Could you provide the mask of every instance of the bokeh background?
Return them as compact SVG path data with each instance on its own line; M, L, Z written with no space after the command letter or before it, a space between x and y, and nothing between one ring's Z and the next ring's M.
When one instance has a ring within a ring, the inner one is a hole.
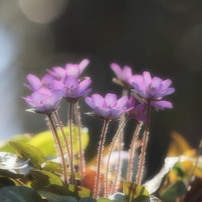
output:
M78 62L84 58L89 58L91 62L85 74L93 77L93 92L105 93L110 92L121 93L121 88L112 83L113 74L108 66L112 62L116 62L122 65L126 64L132 67L135 73L140 73L145 70L149 70L154 75L172 79L173 85L176 89L176 93L168 98L174 102L174 109L161 112L153 113L150 141L147 155L148 177L154 175L162 165L170 140L170 132L176 131L182 134L193 147L197 147L202 134L202 14L202 0L197 0L14 0L0 0L0 139L5 140L16 134L28 132L35 133L46 129L44 117L25 112L27 106L20 97L28 94L23 85L27 73L33 73L41 77L49 67L62 66L66 63ZM97 142L99 137L99 129L102 123L83 114L82 120L84 125L89 128L91 136L91 142L87 152L87 158L90 159L96 151ZM66 112L65 105L60 110L65 122ZM130 138L132 127L127 129L126 143ZM115 125L111 126L108 140L115 129ZM89 108L82 104L82 111L87 112Z

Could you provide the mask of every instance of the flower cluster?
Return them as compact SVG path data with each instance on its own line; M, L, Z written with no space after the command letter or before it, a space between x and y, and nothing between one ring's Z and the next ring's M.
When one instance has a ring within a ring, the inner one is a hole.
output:
M162 110L166 108L172 108L173 106L171 102L162 99L164 98L164 97L173 93L174 93L175 89L169 86L173 83L170 79L162 80L162 79L158 77L154 77L152 78L150 73L145 71L143 74L133 74L131 68L127 66L124 66L122 70L118 64L112 63L111 68L117 76L117 80L119 80L119 83L125 87L130 88L134 97L141 103L144 104L150 104L156 108Z
M91 82L92 82L90 78L86 78L82 79L80 77L83 72L87 66L90 60L84 59L78 64L66 64L65 68L59 67L55 67L51 70L47 70L48 74L45 75L41 80L33 74L28 74L26 78L28 83L23 85L33 92L30 96L24 98L25 101L31 106L33 111L40 113L44 113L46 114L57 109L59 105L61 100L63 97L69 102L77 102L79 98L80 98L88 94L91 90L90 86Z
M128 66L124 66L123 69L115 63L111 63L111 68L117 77L116 81L124 87L130 88L133 96L128 101L128 97L123 97L118 100L116 95L112 94L108 94L103 98L100 94L95 94L90 97L86 97L85 102L93 109L95 114L99 117L106 118L115 118L124 113L128 112L129 117L139 120L144 121L146 115L145 111L146 109L146 105L150 104L156 108L162 110L166 108L172 108L172 103L163 99L166 95L172 94L175 90L169 86L173 83L169 79L163 80L157 76L152 78L149 72L145 72L141 75L132 73L132 69ZM28 84L23 85L33 92L30 96L23 98L33 109L33 111L41 113L47 113L57 109L62 98L64 97L68 102L75 103L82 97L90 93L92 89L89 87L92 82L91 78L80 78L83 72L89 63L89 59L84 59L78 64L66 64L65 68L59 67L54 67L50 70L46 70L49 73L40 79L31 73L26 76Z
M145 124L142 140L140 160L136 180L136 184L141 184L144 169L145 155L149 131L149 123L152 106L156 109L162 110L173 107L172 103L163 98L173 93L175 89L171 87L171 79L164 80L158 77L151 77L150 73L145 71L141 74L133 74L132 69L128 66L121 67L115 63L111 64L111 68L117 77L113 80L123 87L123 96L118 98L116 94L108 93L103 96L99 94L94 94L87 96L92 90L90 86L93 81L88 77L82 77L83 72L89 63L89 59L84 59L78 64L66 64L64 68L60 67L54 67L43 77L41 79L31 74L27 75L27 82L24 86L31 90L32 94L22 99L32 107L31 111L38 113L46 114L48 118L50 128L54 137L61 161L63 172L64 183L76 184L75 172L79 172L81 179L81 185L86 176L83 153L81 135L81 126L79 114L78 100L85 96L85 102L93 111L89 113L103 120L103 129L100 136L100 140L98 150L95 183L93 193L95 199L101 196L108 197L109 193L113 194L118 183L119 163L117 165L118 169L114 171L115 179L113 188L109 188L109 182L108 175L111 155L114 150L115 144L118 140L118 151L120 159L122 151L122 142L124 138L122 137L125 125L128 119L135 120L136 126L131 143L129 152L127 181L132 180L132 168L135 150L136 150L136 142L139 138L139 134L141 131L141 127ZM103 157L103 153L107 131L110 122L120 116L118 129L112 141L109 151L105 176L105 180L101 180L101 170L104 166L102 165ZM67 138L64 132L57 110L63 97L69 104L68 117L69 137ZM78 130L79 154L75 157L74 152L73 135L72 125L74 122ZM70 177L68 177L67 165L63 146L65 145L70 167ZM59 136L56 127L59 126L62 133L62 137ZM78 158L79 165L75 166L74 158ZM63 144L61 138L64 140Z

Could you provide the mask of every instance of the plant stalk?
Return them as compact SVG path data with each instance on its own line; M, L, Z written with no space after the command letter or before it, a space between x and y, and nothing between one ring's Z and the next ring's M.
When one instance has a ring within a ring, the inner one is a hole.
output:
M70 158L73 164L74 164L74 159L73 142L72 127L72 119L73 121L72 116L73 104L71 103L69 103L69 109L68 113L69 111L68 118L69 133L70 143L70 154L71 158ZM75 175L72 175L71 183L72 182L74 184L76 183L75 179ZM72 169L74 170L74 168ZM72 172L74 173L74 171Z
M136 148L136 144L139 136L140 131L142 127L143 123L141 120L137 125L134 132L132 141L130 146L129 157L128 164L127 177L127 181L131 181L132 179L133 173L134 157Z
M81 119L80 115L79 106L77 102L76 104L74 104L75 109L75 113L76 125L78 130L78 134L79 150L79 171L81 178L81 183L82 185L82 181L84 176L85 169L84 162L84 154L82 146L81 128Z
M98 150L98 156L97 165L97 169L95 183L94 193L94 197L96 200L99 196L100 188L100 172L102 164L102 155L104 147L105 139L106 139L106 135L108 127L110 120L106 120L105 118L103 125L103 128L101 134Z
M147 119L144 132L143 137L142 147L140 157L138 168L138 170L136 178L136 184L141 185L142 181L143 174L144 170L145 162L146 150L148 141L149 129L150 120L151 112L151 104L149 101L147 108Z
M49 125L53 135L56 142L57 147L58 145L58 150L60 155L63 172L64 178L64 183L67 184L67 167L65 161L64 154L60 140L55 126L53 121L51 117L51 114L47 114L48 119L50 124Z
M116 182L114 181L111 191L110 191L108 178L110 163L112 153L114 149L115 144L117 140L121 133L122 129L126 124L128 120L129 119L125 119L124 122L120 123L117 131L111 143L108 156L106 168L105 181L105 196L108 197L109 192L114 193L116 185ZM115 174L116 176L116 173Z
M75 179L74 168L73 162L71 158L70 151L67 138L64 131L62 123L57 112L55 112L57 111L53 112L55 119L61 131L63 139L64 139L65 146L66 146L67 153L69 160L70 169L71 173L71 178L74 179Z
M119 180L121 173L122 164L121 157L121 153L123 149L124 145L123 137L124 131L124 127L119 127L120 129L118 141L118 154L117 165L115 167L115 179L113 183L112 189L112 193L114 193L116 189L117 185L117 183ZM119 126L121 126L121 124L125 122L126 123L127 121L125 115L126 114L124 114L120 116L119 122ZM128 90L127 88L123 88L122 92L122 96L128 96Z

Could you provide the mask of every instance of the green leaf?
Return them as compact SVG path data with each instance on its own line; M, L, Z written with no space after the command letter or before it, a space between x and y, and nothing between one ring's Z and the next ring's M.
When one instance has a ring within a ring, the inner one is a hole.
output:
M51 161L47 161L43 164L42 165L43 170L45 170L51 172L62 174L62 169L61 164Z
M50 172L43 170L31 170L31 172L30 173L33 179L33 181L31 185L34 189L41 190L39 189L43 190L43 189L47 190L51 185L55 185L62 186L63 184L62 180L56 175Z
M42 151L46 157L49 156L56 157L56 152L54 142L52 137L52 133L49 131L45 131L35 135L28 143L36 147ZM74 125L73 127L73 140L74 150L74 154L77 154L79 151L78 135L78 131L76 127ZM81 131L82 141L82 146L84 150L87 146L89 141L89 134L84 130ZM66 127L63 127L64 131L67 136L67 139L69 139L69 134L68 130L70 130ZM62 142L63 140L62 135L60 130L58 130L58 133L61 138ZM62 144L64 145L64 141Z
M32 137L28 134L24 134L22 135L18 135L13 137L12 140L16 142L24 143L28 143L28 142L31 138ZM8 143L8 141L6 141L2 143L0 142L1 143L0 146L0 151L5 152L7 152L15 154L17 153L16 150L11 147Z
M182 165L180 162L177 162L174 166L172 170L172 172L173 170L179 180L182 180L185 176L185 174L183 170Z
M96 201L98 202L112 202L114 201L106 198L101 198Z
M151 202L149 196L145 196L144 195L137 197L137 198L132 200L132 202Z
M22 143L11 141L9 141L9 144L18 152L21 157L28 159L30 159L31 163L32 163L33 167L40 168L42 163L46 162L45 161L45 158L43 154L40 150L35 147L31 145L26 143Z
M85 197L81 199L80 198L79 202L96 202L98 201L90 197Z
M21 186L11 186L7 187L4 187L0 189L0 201L3 202L36 202L43 202L43 201L40 195L34 190L30 188Z
M160 199L164 200L162 201L165 202L172 202L176 200L176 198L177 198L183 195L186 191L186 187L183 181L177 181L176 183L170 186L165 190L160 193Z
M149 194L145 187L141 186L131 182L123 182L123 192L124 194L129 196L130 199L134 199L138 197L143 195L145 196L149 196Z
M78 193L76 191L75 185L62 185L64 186L56 185L51 185L47 187L47 191L49 191L56 194L68 196L78 197Z
M7 186L15 186L15 183L10 179L6 177L0 177L0 188Z
M48 202L77 202L77 199L75 197L69 196L64 196L56 194L55 194L48 192L43 191L39 191L40 194L48 200Z
M161 201L157 198L153 196L142 196L144 195L137 197L137 198L132 200L132 202L159 202Z
M80 198L92 196L92 194L90 190L84 187L80 186L76 186L77 192L78 190L78 195Z
M0 169L0 176L7 177L15 179L21 178L25 175L14 173L16 172L12 172L8 170Z
M58 194L70 196L73 196L79 198L87 197L91 197L92 195L91 191L84 187L72 185L71 184L67 185L56 185L50 184L49 186L45 187L45 189L53 193Z
M53 140L52 133L49 131L46 131L39 133L34 136L29 142L29 144L37 148L47 157L55 157L57 156L56 151L55 145Z

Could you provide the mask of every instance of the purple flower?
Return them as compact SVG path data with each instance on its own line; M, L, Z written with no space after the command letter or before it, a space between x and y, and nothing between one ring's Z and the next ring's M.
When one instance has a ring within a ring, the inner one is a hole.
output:
M47 88L51 88L53 80L52 76L48 75L46 75L43 77L42 77L41 81L39 78L32 74L28 74L26 77L26 78L28 82L28 84L24 84L24 86L28 88L29 90L33 91L33 92L38 90L44 87Z
M111 119L115 118L128 111L132 108L130 108L127 107L128 98L125 96L117 100L117 98L116 94L110 94L110 93L103 97L98 94L94 94L90 97L86 97L85 100L86 104L88 104L94 111L95 115L101 118L106 119Z
M135 97L136 95L144 100L144 102L150 102L152 106L156 107L155 108L163 110L165 108L171 108L173 107L172 103L168 101L162 100L163 98L164 97L173 93L174 93L175 89L170 87L170 86L172 82L170 79L164 80L158 77L155 77L151 78L151 76L149 72L143 72L143 74L141 75L134 75L130 80L131 83L134 89L133 92Z
M63 90L58 90L52 91L46 88L42 88L37 91L36 91L29 96L22 98L26 101L25 102L29 104L32 108L31 110L37 113L43 113L47 114L57 109L62 98L63 98L64 92Z
M87 78L81 81L78 80L80 79L73 77L68 77L63 81L65 82L58 81L54 81L54 85L53 83L55 89L60 89L64 90L64 99L65 97L67 101L72 102L74 103L78 101L78 99L88 94L92 89L90 88L89 87L92 82L93 81L89 78Z
M71 64L69 63L65 65L65 68L59 67L55 67L51 69L53 70L47 70L51 76L52 76L57 80L62 80L66 78L67 77L72 77L79 78L89 63L89 60L87 59L82 60L79 64Z
M127 107L129 108L133 108L131 110L127 112L127 113L129 117L129 118L137 120L137 121L141 121L145 122L147 119L146 108L148 107L144 104L141 104L137 103L136 99L135 99L132 95L128 101Z
M133 76L132 71L132 69L128 66L124 66L122 70L121 68L118 64L114 63L112 63L111 66L112 71L114 72L117 78L115 81L117 83L127 88L130 88L131 86L129 82L130 78Z

